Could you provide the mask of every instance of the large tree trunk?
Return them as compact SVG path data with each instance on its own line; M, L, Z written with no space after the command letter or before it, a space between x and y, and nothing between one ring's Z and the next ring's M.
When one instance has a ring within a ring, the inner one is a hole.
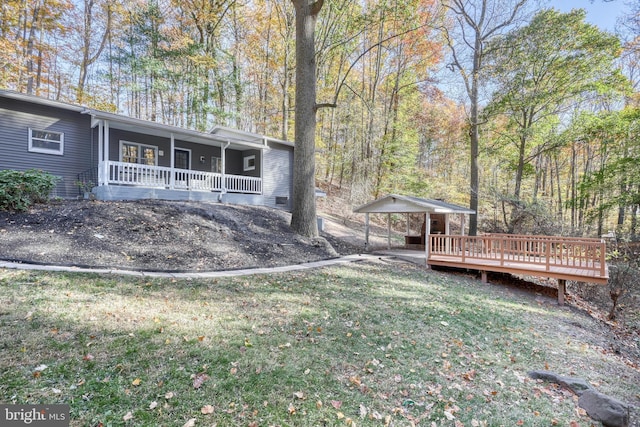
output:
M481 37L476 35L473 59L473 70L469 95L470 99L470 132L469 130L470 141L470 207L475 213L470 216L469 229L468 234L471 236L477 236L478 219L479 181L479 167L478 163L479 153L479 93L479 72L481 68Z
M291 224L292 229L303 236L316 237L318 233L316 218L315 191L315 139L316 117L316 72L315 49L315 28L317 16L323 4L323 0L292 0L296 10L296 74L295 117L294 179L293 188L293 208Z

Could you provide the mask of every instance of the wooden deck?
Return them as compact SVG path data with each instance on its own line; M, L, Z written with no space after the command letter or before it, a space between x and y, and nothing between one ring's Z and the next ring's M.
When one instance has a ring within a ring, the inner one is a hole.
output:
M608 279L608 270L605 259L606 244L600 239L495 234L493 235L473 236L429 235L429 248L427 265L474 269L483 272L489 271L528 275L601 284L606 284Z

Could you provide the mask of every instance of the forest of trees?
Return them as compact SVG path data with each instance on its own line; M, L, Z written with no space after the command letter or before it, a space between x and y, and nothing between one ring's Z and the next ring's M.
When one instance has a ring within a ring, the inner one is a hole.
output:
M316 101L316 180L347 194L355 205L390 192L442 199L462 205L478 204L478 230L596 235L613 230L635 238L640 232L640 8L636 3L618 25L619 34L608 33L586 22L584 10L562 13L530 0L324 0L315 28ZM4 0L0 9L0 87L141 118L204 131L217 124L294 141L296 98L296 10L292 1L244 0L133 0L125 2L106 0Z

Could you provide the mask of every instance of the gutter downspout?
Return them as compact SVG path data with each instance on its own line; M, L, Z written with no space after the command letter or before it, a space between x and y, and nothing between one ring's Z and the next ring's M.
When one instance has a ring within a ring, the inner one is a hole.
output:
M223 198L223 195L227 193L225 171L226 173L226 150L230 145L231 141L226 141L225 145L221 146L221 169L222 167L221 176L221 191L218 197L218 202L222 202Z

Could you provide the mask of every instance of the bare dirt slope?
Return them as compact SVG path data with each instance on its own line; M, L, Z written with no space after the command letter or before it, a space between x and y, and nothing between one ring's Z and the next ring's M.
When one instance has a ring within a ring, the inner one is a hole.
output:
M39 205L24 213L0 212L0 259L7 260L51 264L166 271L186 271L223 270L296 264L331 258L361 250L356 244L324 234L327 239L306 239L292 232L289 227L290 214L275 209L196 202L170 202L155 200L120 202L80 201L67 201L46 205Z

